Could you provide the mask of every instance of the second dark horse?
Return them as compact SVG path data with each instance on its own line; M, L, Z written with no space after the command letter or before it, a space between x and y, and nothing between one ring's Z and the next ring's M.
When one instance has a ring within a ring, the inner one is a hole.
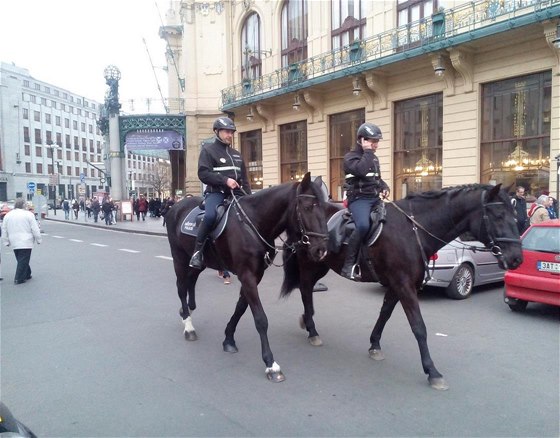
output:
M515 269L522 261L521 245L514 217L514 213L506 191L499 186L471 185L451 188L436 192L428 192L410 195L406 198L387 205L387 218L381 236L366 252L381 282L387 287L379 317L370 336L369 356L376 361L384 358L380 344L382 332L396 305L400 301L419 346L422 366L432 387L440 390L449 388L441 373L436 369L428 348L426 327L420 310L417 292L425 279L426 261L439 249L462 233L469 231L497 257L499 265L504 269ZM297 250L297 257L285 257L285 274L281 294L287 295L295 288L300 288L304 309L301 326L308 331L310 341L314 346L322 343L314 324L313 285L331 269L340 274L345 256L345 249L337 253L330 252L321 263L314 261L305 250ZM365 262L361 264L363 282L375 281ZM342 208L330 203L328 210L329 217Z

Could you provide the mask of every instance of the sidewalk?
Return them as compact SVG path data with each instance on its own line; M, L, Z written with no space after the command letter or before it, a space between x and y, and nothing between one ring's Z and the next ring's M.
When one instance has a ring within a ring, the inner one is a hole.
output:
M48 210L48 217L42 218L41 221L52 221L63 222L77 225L86 226L109 229L133 233L167 236L166 227L162 226L163 221L163 217L156 218L152 218L147 215L145 221L137 221L135 215L133 221L119 221L115 224L109 226L105 225L105 221L99 218L97 223L94 222L93 215L89 218L85 217L87 216L85 212L80 212L77 219L73 219L73 212L71 211L71 219L67 220L64 219L64 210L57 210L55 216L53 210Z

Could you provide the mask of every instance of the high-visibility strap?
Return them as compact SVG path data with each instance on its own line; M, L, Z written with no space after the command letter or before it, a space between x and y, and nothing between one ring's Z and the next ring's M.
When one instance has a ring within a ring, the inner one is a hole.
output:
M365 175L367 177L379 176L378 175L378 173L372 172L370 172ZM345 179L356 177L355 175L351 174L346 174L345 177Z
M222 167L215 167L214 166L213 171L221 171L234 170L241 171L241 168L236 166L224 166Z

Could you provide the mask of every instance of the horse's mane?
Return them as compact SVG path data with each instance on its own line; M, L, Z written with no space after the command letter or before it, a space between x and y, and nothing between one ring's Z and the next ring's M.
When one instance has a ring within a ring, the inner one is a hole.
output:
M416 192L408 194L404 200L425 199L437 199L448 194L455 194L461 192L465 192L481 190L487 190L492 188L493 186L485 184L468 184L464 185L447 187L437 191Z

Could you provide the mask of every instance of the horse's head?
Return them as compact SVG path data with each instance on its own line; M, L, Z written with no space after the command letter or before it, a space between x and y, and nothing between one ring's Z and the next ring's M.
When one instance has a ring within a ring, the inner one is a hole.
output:
M312 180L309 172L307 172L296 190L296 202L295 213L297 225L295 231L298 235L299 242L307 248L308 253L312 260L319 261L325 257L327 252L327 242L328 238L327 229L327 223L325 203L327 202L326 196L322 190L323 182L320 176Z
M481 212L483 213L471 222L471 232L492 251L493 255L497 257L499 265L502 269L515 269L520 265L523 259L520 239L515 220L515 214L508 195L506 191L501 189L501 183L489 189L483 190L481 197Z

